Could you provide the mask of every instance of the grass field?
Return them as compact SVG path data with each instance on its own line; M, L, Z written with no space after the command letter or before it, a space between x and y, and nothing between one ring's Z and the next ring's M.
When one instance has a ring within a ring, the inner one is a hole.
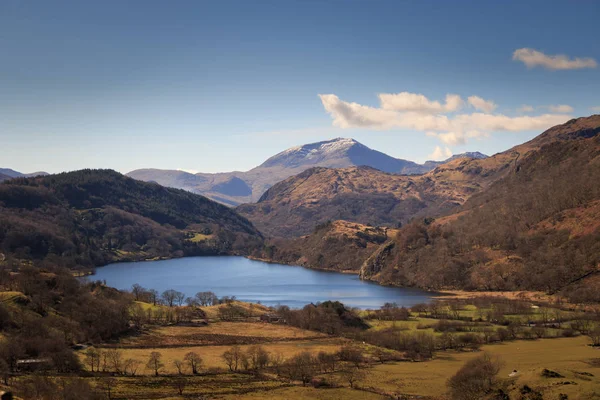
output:
M183 360L185 354L191 351L198 353L203 358L204 368L219 368L226 369L227 367L222 358L222 354L232 346L180 346L182 347L164 348L152 348L134 349L130 348L122 349L124 359L132 358L141 361L145 366L151 352L156 351L162 353L162 361L165 365L163 372L166 374L175 374L177 371L173 363L174 360ZM338 338L325 338L323 339L315 339L307 341L298 341L267 343L262 345L266 350L272 354L281 354L284 358L288 358L298 353L305 351L316 353L323 351L332 353L338 351L344 341ZM142 367L137 374L146 375L151 374L152 371ZM245 352L249 345L240 346ZM79 356L84 357L83 352Z
M297 338L326 336L318 332L304 330L287 325L277 324L246 322L216 322L210 324L205 327L189 327L183 326L161 327L155 329L154 332L164 337L178 337L192 335L199 333L226 335L238 336L237 335L284 339L285 338Z
M266 391L261 391L243 394L221 396L217 396L216 399L239 400L265 399L276 400L287 400L291 399L306 400L359 400L381 400L389 398L378 394L346 388L316 389L311 387L289 387Z
M518 341L501 344L483 346L482 350L499 357L503 363L500 378L508 378L508 374L516 369L519 373L515 382L515 389L526 384L534 388L543 389L545 399L557 399L559 393L567 393L570 399L583 399L600 398L600 367L588 364L595 358L600 358L600 350L591 348L587 337L547 339L532 341ZM377 387L386 391L412 395L433 396L442 396L447 391L446 382L466 361L481 354L483 352L439 352L434 360L425 362L406 362L378 365L370 369L367 377L360 385ZM545 368L558 372L566 378L542 378L541 371ZM559 382L575 382L576 384L563 385ZM581 372L594 375L588 376Z

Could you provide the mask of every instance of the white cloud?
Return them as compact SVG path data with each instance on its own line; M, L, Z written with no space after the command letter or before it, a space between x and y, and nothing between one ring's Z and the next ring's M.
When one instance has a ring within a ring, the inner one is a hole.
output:
M572 107L568 105L550 105L546 107L552 112L557 113L570 113L574 111L573 107Z
M534 107L530 105L523 104L520 108L517 109L517 111L523 113L532 112L534 111Z
M571 59L565 55L547 55L542 52L529 48L522 48L514 51L512 59L517 61L521 61L529 68L533 68L538 66L552 70L568 70L588 68L597 68L597 62L592 58L577 58Z
M436 146L434 150L428 157L429 160L439 161L443 161L453 156L452 151L447 147L446 146L443 150L440 146Z
M540 131L565 122L572 117L562 114L545 114L534 116L523 116L511 117L501 114L493 114L477 112L452 115L432 114L415 111L400 111L389 109L392 105L388 97L386 101L388 109L373 107L343 101L333 94L319 95L325 109L331 116L333 120L333 125L342 128L363 128L383 130L400 129L407 129L424 132L429 136L436 136L444 143L450 145L465 144L468 138L479 138L488 136L490 132L508 131L512 132L525 131ZM432 106L424 107L431 110ZM401 107L397 103L395 107Z
M460 96L452 94L447 94L445 104L435 101L430 100L425 96L420 94L405 92L394 94L379 94L379 98L382 109L387 110L412 112L438 114L439 113L453 112L458 110L463 107L464 102Z
M595 107L590 107L590 110L594 112L600 112L600 106L593 106Z
M472 96L468 97L468 103L472 106L477 110L483 111L487 113L491 113L493 110L497 108L497 105L492 101L483 99L483 98L476 96Z

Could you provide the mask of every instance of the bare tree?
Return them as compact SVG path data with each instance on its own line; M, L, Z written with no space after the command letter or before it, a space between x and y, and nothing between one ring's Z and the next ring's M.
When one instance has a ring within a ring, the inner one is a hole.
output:
M174 386L177 390L180 396L183 395L184 390L187 384L187 382L186 378L182 377L177 377L172 380Z
M160 352L151 352L146 367L154 371L155 376L159 376L159 372L161 371L164 366L164 365L161 361L162 356Z
M153 304L155 307L157 304L157 303L159 295L156 289L151 289L147 291L149 292L148 293L150 300Z
M351 388L354 388L357 381L364 379L366 375L365 372L357 367L351 367L347 369L342 371L341 375L345 381L346 380Z
M188 352L184 357L184 361L188 362L192 371L192 374L197 374L202 365L203 360L202 359L197 353L193 352Z
M106 354L108 359L109 365L111 366L115 373L120 374L122 373L122 352L118 349L110 349L105 351Z
M112 400L112 394L113 390L117 383L116 379L111 377L104 377L99 380L99 384L98 386L104 391L106 395L108 400Z
M134 297L135 301L140 301L141 298L143 293L147 290L140 285L136 283L137 284L132 285L132 289L131 291Z
M172 289L171 289L164 291L161 296L162 300L166 303L165 304L171 307L173 306L177 297L178 292Z
M244 354L239 346L235 345L228 350L223 353L222 357L227 365L231 371L237 371L241 364Z
M179 306L183 306L182 305L185 299L185 294L181 292L177 291L175 293L175 298Z
M182 360L177 359L173 361L173 364L177 370L179 375L183 375L184 374L185 364Z
M217 297L213 292L208 291L206 292L197 292L195 296L196 298L202 306L206 306L215 305Z
M128 372L130 376L135 376L139 367L142 363L141 361L135 359L129 358L124 361L123 366L124 372L127 376Z
M100 353L99 351L91 347L86 350L85 355L85 361L89 367L91 372L95 372L93 371L99 372L100 366Z

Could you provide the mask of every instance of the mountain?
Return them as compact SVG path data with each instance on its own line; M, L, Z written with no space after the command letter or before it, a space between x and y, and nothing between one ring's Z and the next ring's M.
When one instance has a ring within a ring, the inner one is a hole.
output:
M464 179L471 172L465 171L461 174L456 174L453 182L444 175L440 178L430 174L415 176L389 174L370 167L361 166L335 169L331 168L315 167L287 179L273 186L256 203L239 205L236 210L254 223L261 232L271 237L295 237L308 234L319 224L338 219L368 225L396 227L407 222L414 217L436 215L449 210L463 203L473 193L481 189L476 179ZM466 161L462 158L454 163Z
M164 186L179 188L204 195L216 201L232 206L257 201L263 193L276 183L314 167L342 168L356 166L368 166L388 173L407 174L422 174L441 164L429 161L422 165L409 161L394 158L365 146L353 139L343 138L335 139L294 147L277 154L258 166L246 172L238 171L212 174L202 173L193 174L182 171L150 169L141 169L129 172L128 176L139 180L156 182Z
M361 269L361 278L388 284L434 288L456 288L474 290L541 290L551 292L561 291L574 302L600 301L600 175L600 114L586 118L580 118L552 128L530 141L484 161L489 162L518 152L511 173L504 175L486 189L474 195L452 213L435 221L415 222L402 228L396 237L384 244L366 260Z
M19 172L11 169L5 168L0 168L0 182L9 179L20 177L25 177L44 176L49 174L47 173L42 171L31 173L27 173L29 174Z
M421 177L402 177L412 183L411 190L420 185L419 180L428 180L434 192L445 186L466 194L463 202L447 209L424 208L408 223L397 229L367 226L347 221L320 222L307 236L270 239L259 257L290 264L360 273L361 278L387 285L440 289L492 290L538 290L555 293L559 292L575 303L600 302L600 114L586 118L576 119L550 129L528 142L485 159L454 159ZM291 220L289 229L307 219L320 217L314 211L320 203L326 207L331 201L322 202L319 185L314 185L314 192L305 192L306 204L300 205L294 192L302 179L290 178L284 188L283 182L274 186L257 205L240 205L240 211L248 207L261 218L247 214L259 224L269 224L269 218L282 221ZM375 204L366 196L364 205L369 210L364 214L359 212L351 218L367 218L371 214L377 216ZM361 180L352 178L355 188L368 188ZM327 173L334 177L345 170L326 169ZM382 189L386 186L384 175L377 175ZM394 190L402 189L408 197L412 193L398 184ZM392 175L387 187L392 189L396 178ZM464 190L470 186L473 190L471 194ZM285 210L288 215L280 216L281 210ZM351 185L344 181L344 190ZM311 177L304 177L307 184Z
M31 178L15 178L0 184L0 249L6 257L22 262L33 262L42 265L47 262L70 267L89 267L114 261L210 254L244 254L251 248L262 243L261 235L248 220L240 216L232 209L201 196L182 190L166 188L157 184L140 182L110 170L82 170L73 172Z

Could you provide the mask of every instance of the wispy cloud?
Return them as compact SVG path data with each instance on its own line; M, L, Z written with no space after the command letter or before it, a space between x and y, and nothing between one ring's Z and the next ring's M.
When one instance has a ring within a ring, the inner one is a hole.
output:
M545 114L534 116L520 116L512 117L502 114L494 114L490 112L456 113L448 111L458 109L450 104L464 103L460 98L449 101L447 95L445 104L430 100L422 95L409 96L402 94L403 103L393 102L397 97L380 94L381 107L364 106L358 103L344 101L334 94L319 94L325 110L332 116L333 125L344 129L355 128L374 129L378 130L409 129L423 132L430 136L436 137L445 144L450 145L465 144L469 138L480 138L488 136L490 132L507 131L512 132L538 130L543 130L555 125L565 122L572 117L562 114ZM475 96L470 96L470 105L477 104L477 109L492 110L497 106L494 102ZM440 109L439 113L434 113L432 109ZM413 103L407 102L408 99L414 99ZM421 109L415 106L420 103Z
M541 67L552 70L570 70L588 68L596 68L597 64L596 60L588 57L584 58L570 58L566 55L547 55L537 50L529 48L522 48L514 51L512 58L513 60L523 62L528 68Z
M518 112L525 113L532 112L534 111L534 107L530 105L523 104L520 108L517 109Z
M403 92L395 94L378 94L382 110L402 111L437 114L435 113L453 112L459 110L465 104L460 96L453 94L446 95L445 104L435 101L429 100L425 95L407 92Z
M552 112L557 113L570 113L574 111L573 107L566 105L562 104L564 105L550 105L546 107Z
M484 99L478 96L469 96L468 99L469 104L475 108L475 109L486 112L486 113L490 113L497 108L497 106L493 101L487 100Z

